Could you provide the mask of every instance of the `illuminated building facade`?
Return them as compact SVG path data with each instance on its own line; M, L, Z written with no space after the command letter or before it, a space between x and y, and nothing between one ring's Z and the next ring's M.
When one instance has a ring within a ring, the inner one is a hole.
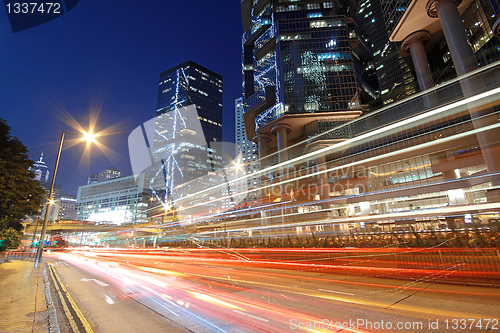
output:
M77 204L77 198L75 195L67 194L59 194L55 199L55 203L51 207L49 215L49 221L55 222L59 220L76 220Z
M471 70L491 63L500 59L500 40L494 36L500 37L498 28L500 9L498 1L473 0L463 1L457 1L454 6L448 1L425 1L394 0L382 2L382 9L391 43L400 47L400 53L409 65L413 68L419 83L420 90L425 90L454 78L458 75L463 75ZM467 51L458 52L453 49L458 47L463 49L467 46ZM451 32L455 27L459 28L459 32ZM455 65L456 61L466 65Z
M36 161L30 169L35 175L34 179L39 181L41 186L46 190L47 196L50 190L51 183L50 174L48 167L43 159L43 152L42 152L38 161ZM54 184L53 191L53 197L56 201L60 199L62 186L58 184ZM57 219L57 206L54 210L54 206L51 206L49 213L49 220L53 221ZM40 212L39 216L44 216L47 205L45 203Z
M245 128L244 117L244 109L243 98L240 97L235 100L235 119L236 123L235 126L236 132L235 141L237 150L236 155L241 154L241 160L237 162L242 163L242 168L245 168L246 175L250 176L247 180L247 189L255 189L260 187L260 177L251 177L251 174L259 170L257 146L253 141L248 140ZM246 197L246 202L249 204L256 203L260 196L260 191L251 191ZM236 189L236 191L240 191L240 189Z
M50 185L49 178L50 172L46 164L43 160L43 152L42 152L38 161L36 161L30 169L35 175L34 179L39 181L44 188L49 188L50 190Z
M490 77L496 75L498 69L492 69L483 77L477 75L464 80L465 76L500 58L499 40L495 37L499 11L498 3L478 0L468 1L438 0L415 0L410 3L389 1L383 8L385 15L392 18L387 21L391 41L401 42L401 54L406 55L414 68L421 91L428 91L423 98L424 107L429 108L461 98L471 98L487 90L495 80ZM498 138L494 130L485 130L476 135L477 143L488 172L492 174L500 170L500 160L497 153ZM498 122L495 109L491 108L478 109L471 104L467 115L477 131L487 128ZM445 91L437 91L435 85L454 77L460 77L460 89ZM493 186L500 185L500 180L493 180ZM450 170L447 176L453 180L454 176ZM489 195L492 199L494 191L490 191Z
M384 29L385 21L381 0L366 0L362 2L358 11L358 15L367 31L373 52L374 64L373 69L376 73L379 89L381 104L384 105L403 99L419 91L418 83L413 74L411 68L399 53L400 47L399 43L389 41L389 31ZM401 7L397 7L395 13L401 13Z
M88 178L88 182L87 185L97 182L101 182L104 181L121 177L121 173L117 168L111 167L99 173L91 174L90 174Z
M114 224L125 224L142 223L146 222L146 213L148 194L144 189L145 181L145 173L136 176L128 176L95 183L79 187L77 197L77 210L76 219L83 221L93 221L101 223Z
M197 109L199 119L207 142L222 142L222 76L192 61L188 61L160 74L156 115L160 115L179 108L194 104Z
M179 199L187 195L212 186L217 183L215 173L222 168L222 77L214 72L192 61L188 61L160 74L156 115L154 146L152 154L157 163L151 166L151 175L149 185L152 198L149 216L156 216L172 206L182 206L180 202L174 203L174 199ZM216 204L210 209L217 210ZM194 203L185 201L184 205Z
M244 99L244 119L247 138L257 143L261 169L277 164L282 165L293 158L318 149L332 141L349 139L353 134L349 129L333 132L327 131L357 118L365 111L369 111L373 102L377 97L377 85L371 47L357 14L359 3L355 1L320 2L312 1L298 1L288 2L243 0L241 4L243 28L242 45L243 93ZM280 181L288 171L283 168L279 171L261 176L261 185ZM261 192L261 200L271 200L271 193ZM294 144L309 139L312 143L306 147ZM320 196L326 199L329 192L325 186ZM310 163L324 164L324 157ZM281 196L291 193L280 188ZM318 135L329 132L319 139Z

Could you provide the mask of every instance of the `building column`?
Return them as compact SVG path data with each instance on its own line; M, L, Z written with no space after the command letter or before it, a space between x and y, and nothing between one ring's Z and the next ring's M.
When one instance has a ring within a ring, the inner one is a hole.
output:
M492 30L494 34L497 38L500 38L500 18L498 18L493 25Z
M469 72L478 68L472 47L467 36L462 20L457 7L461 2L461 0L430 0L427 5L427 15L433 18L439 18L446 41L456 70L459 77ZM463 93L467 97L471 96L473 91L479 87L473 88L472 83L480 83L479 89L484 85L484 80L473 80L479 82L474 82L470 79L461 81Z
M279 163L281 164L286 162L288 160L287 141L287 135L291 133L291 127L287 124L278 124L271 129L272 134L277 136L277 146ZM283 177L287 174L285 171L288 167L280 167L280 176Z
M455 68L459 77L478 68L473 49L469 42L462 20L457 7L462 0L430 0L427 5L427 13L430 17L439 18L446 41L448 45ZM500 171L500 146L496 130L478 132L477 136L485 163L489 172L492 173ZM472 102L468 106L474 128L479 129L489 125L498 123L498 117L493 114L493 110L487 107L475 106ZM466 78L460 80L460 84L464 95L467 98L475 95L478 91L482 91L485 86L484 80L480 75ZM500 185L500 180L497 175L493 181L493 185ZM496 201L500 198L499 193L497 193L490 198Z
M326 155L322 154L316 157L316 171L321 173L317 175L318 192L320 196L320 200L326 200L330 198L330 189L327 170L326 159ZM328 209L330 205L328 202L321 204L322 209Z
M268 145L271 141L271 136L263 134L259 134L252 139L257 145L259 157L260 169L261 170L265 169L267 166L265 159L267 155L268 149ZM268 199L271 197L267 194L269 193L269 188L265 189L261 189L260 192L261 201L261 205L265 204L269 204ZM261 210L261 226L267 225L269 221L268 220L268 212L264 210ZM261 182L261 187L264 187L268 185L267 179L267 175L261 174L260 178Z
M406 37L402 44L401 49L403 53L410 53L417 77L421 92L433 88L434 84L425 50L425 46L430 39L430 34L426 31L418 31ZM427 109L437 105L438 101L437 97L434 92L429 92L424 97L424 103Z
M263 134L257 134L253 139L253 143L254 141L257 145L258 151L261 167L261 169L265 168L264 158L267 156L268 147L266 146L271 142L271 138L269 135Z
M291 127L287 124L281 123L283 124L278 124L271 129L272 134L277 136L277 148L279 164L287 163L288 159L288 152L287 148L288 144L287 137L292 131ZM286 181L289 177L288 172L288 165L279 167L279 176L280 174L279 183ZM286 197L289 192L286 190L287 184L281 184L280 187L281 198L281 202L284 202Z

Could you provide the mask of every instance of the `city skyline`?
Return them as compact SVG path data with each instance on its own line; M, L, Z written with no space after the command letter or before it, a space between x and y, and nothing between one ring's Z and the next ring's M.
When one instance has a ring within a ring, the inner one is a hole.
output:
M128 3L82 4L54 22L4 38L7 45L19 40L27 45L15 60L10 50L0 66L4 79L5 114L12 118L0 121L3 137L0 152L0 276L4 276L0 288L7 301L0 305L0 330L115 332L278 332L303 331L408 332L488 331L498 329L500 266L500 33L500 0L244 0L227 2L139 3ZM47 137L57 139L62 132L53 179ZM43 146L31 162L12 131L30 148ZM76 142L73 133L86 133L87 147ZM46 189L52 177L49 203L35 177ZM67 193L70 182L79 185L77 195ZM13 2L13 7L43 5ZM66 7L80 0L62 0Z
M4 107L1 115L12 129L11 135L18 137L28 148L30 160L37 161L42 151L49 170L52 175L61 131L75 131L67 124L68 115L60 112L65 110L85 129L89 124L89 109L100 110L97 131L118 124L117 134L98 138L114 151L114 158L110 159L93 146L90 163L79 163L85 145L71 146L70 137L65 142L56 183L61 184L65 193L76 193L78 186L85 185L89 174L115 166L125 174L132 174L127 149L127 138L132 129L155 116L158 74L167 68L192 60L221 74L227 84L223 98L224 118L234 120L234 99L241 95L240 81L241 71L240 64L241 16L238 2L222 1L216 6L199 1L172 4L155 1L139 11L136 2L92 4L84 1L65 15L45 24L17 33L12 33L6 14L0 14L4 62L0 66L0 72L4 78L0 94ZM234 121L229 120L223 131L224 141L234 141ZM193 20L184 20L179 13L188 13ZM212 19L222 23L212 24Z

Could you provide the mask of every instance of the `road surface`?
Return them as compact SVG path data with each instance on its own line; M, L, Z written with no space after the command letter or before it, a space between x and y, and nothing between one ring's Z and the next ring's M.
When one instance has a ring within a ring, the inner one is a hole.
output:
M88 325L87 330L75 310L71 311L71 302L66 300L69 315L75 318L73 326L68 322L60 298L66 297L54 291L61 329L71 332L74 327L81 332L318 332L500 332L500 290L496 288L365 277L322 272L263 268L257 264L231 265L189 257L171 257L166 254L148 254L92 252L81 251L72 253L62 253L48 257L53 287L59 279Z

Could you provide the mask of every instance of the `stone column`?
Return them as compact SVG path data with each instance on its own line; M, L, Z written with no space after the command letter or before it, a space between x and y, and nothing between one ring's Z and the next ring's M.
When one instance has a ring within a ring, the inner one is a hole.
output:
M327 168L326 161L326 155L322 154L316 157L316 170L322 173L317 175L317 179L320 198L321 200L325 200L330 198L330 190L328 178L328 173L326 172ZM323 203L321 206L323 210L329 208L329 203Z
M291 127L287 124L282 123L275 126L271 129L272 134L277 136L277 145L279 165L288 162L287 137L291 132ZM279 170L279 176L280 174L279 182L285 181L289 178L288 171L288 165L282 165ZM286 184L281 184L280 187L281 199L283 203L286 196L285 190Z
M439 18L445 38L447 42L455 68L459 77L478 68L473 49L469 42L462 20L457 7L462 0L430 0L427 5L427 13L430 17ZM489 173L500 172L500 146L498 138L497 130L490 130L481 132L477 134L478 141L480 145L483 157ZM477 106L471 103L468 106L472 121L475 128L479 129L489 125L498 123L498 116L492 115L492 108ZM480 75L467 78L463 78L460 82L463 93L466 98L473 96L479 91L480 93L485 86L484 81ZM493 181L493 185L500 185L500 180L497 176ZM492 197L496 202L500 198L498 193Z
M457 7L461 2L461 0L430 0L427 5L427 15L434 18L439 18L446 41L456 70L459 77L469 72L478 68L472 47L467 36L462 20ZM481 79L470 79L461 81L463 93L467 97L471 96L473 91L484 86L484 81ZM479 88L472 86L472 84L480 84Z
M252 139L257 145L259 157L260 169L261 171L267 167L266 158L268 150L267 146L271 141L271 136L263 134L259 134ZM265 189L260 191L261 205L269 204L268 200L269 196L268 195L269 189ZM261 212L261 226L268 225L268 216L267 211L263 210ZM263 187L268 185L267 179L267 175L261 173L260 178L262 188Z
M430 39L430 34L426 31L418 31L406 37L402 44L401 49L403 53L410 53L415 69L421 92L435 87L424 47ZM437 97L434 92L428 92L424 98L424 103L427 109L437 105L438 101Z

